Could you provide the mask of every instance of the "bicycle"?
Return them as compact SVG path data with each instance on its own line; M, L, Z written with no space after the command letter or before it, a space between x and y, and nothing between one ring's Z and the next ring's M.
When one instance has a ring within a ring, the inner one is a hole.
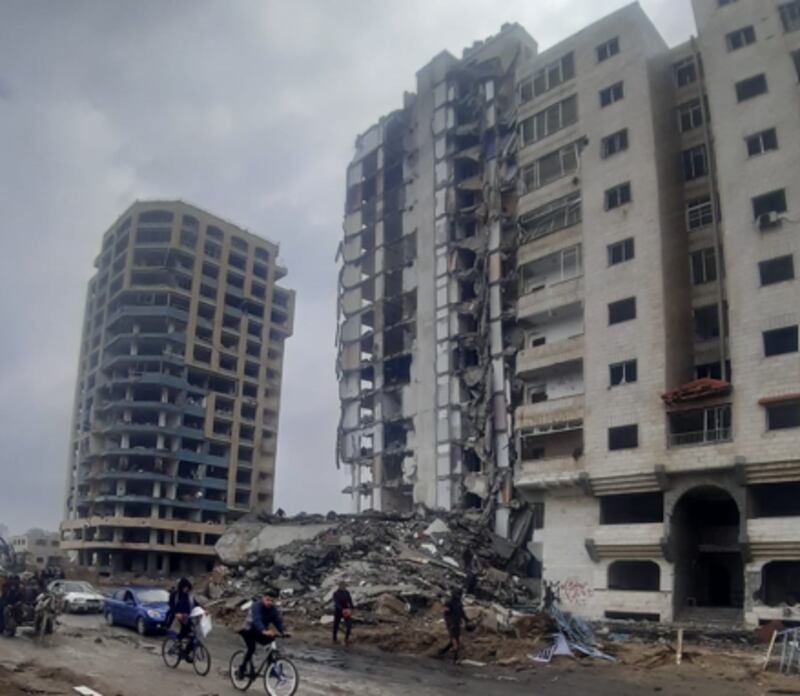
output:
M191 615L191 629L187 638L186 646L174 631L169 631L162 644L162 658L167 667L174 669L178 667L182 659L191 663L196 673L200 676L205 676L209 673L211 666L211 655L203 642L200 622L205 614L202 610L196 608Z
M264 658L258 668L254 670L251 664L247 673L240 679L237 673L242 666L245 654L245 650L239 650L231 656L229 666L229 674L232 685L239 691L246 691L257 678L263 676L265 692L270 696L293 696L297 690L299 683L299 674L293 662L281 654L276 637L271 643L267 644Z

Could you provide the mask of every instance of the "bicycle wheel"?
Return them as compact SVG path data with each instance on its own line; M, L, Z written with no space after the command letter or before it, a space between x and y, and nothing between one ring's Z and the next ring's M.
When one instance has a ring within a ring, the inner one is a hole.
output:
M182 658L180 641L175 637L169 636L162 642L162 657L165 664L170 668L177 668Z
M298 688L299 682L299 677L298 672L294 664L288 659L284 657L278 657L274 662L267 666L264 676L265 689L270 696L293 696Z
M246 691L250 686L253 680L250 675L250 669L246 669L245 673L241 679L238 678L238 671L243 663L245 655L245 651L239 650L232 655L229 662L229 677L234 688L240 691Z
M199 643L195 645L193 653L193 662L192 662L195 672L200 676L206 676L209 672L211 668L211 657L207 648L203 645Z

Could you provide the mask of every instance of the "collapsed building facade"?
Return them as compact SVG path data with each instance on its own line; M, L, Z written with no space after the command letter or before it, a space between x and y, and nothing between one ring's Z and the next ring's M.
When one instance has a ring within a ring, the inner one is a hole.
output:
M96 272L88 286L70 443L61 548L72 552L79 564L106 573L131 572L154 574L205 572L214 564L214 546L228 522L251 510L272 511L284 343L292 332L295 293L276 284L288 272L279 264L277 245L181 201L134 202L104 234Z
M800 461L794 444L800 428L800 362L798 358L798 286L794 276L800 185L791 174L800 161L800 2L693 1L699 37L670 49L637 4L628 5L539 54L535 41L516 23L465 50L461 60L444 51L417 73L417 92L358 138L347 178L339 296L338 362L341 408L336 460L351 473L347 489L355 509L410 510L416 502L442 509L480 508L499 533L528 546L538 560L538 574L560 592L562 603L586 615L664 620L705 617L750 623L795 613L800 593Z

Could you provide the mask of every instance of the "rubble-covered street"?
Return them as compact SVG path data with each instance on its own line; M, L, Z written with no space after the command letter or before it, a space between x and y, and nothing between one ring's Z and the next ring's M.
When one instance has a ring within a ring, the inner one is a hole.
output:
M622 647L623 663L590 662L558 657L549 665L538 665L524 671L508 668L454 665L436 660L380 653L364 643L370 642L360 634L351 649L333 649L308 642L308 637L301 635L286 642L287 652L295 659L301 675L299 695L326 696L333 694L360 696L427 696L458 693L462 696L515 696L519 694L565 696L587 695L606 696L654 694L719 696L800 693L796 679L760 673L761 651L729 649L720 651L690 648L690 657L678 668L668 648L630 643ZM42 647L24 636L10 640L0 638L0 695L13 696L36 694L74 696L76 686L86 685L104 696L150 696L154 694L174 694L182 696L232 696L236 694L225 675L226 660L239 646L239 637L219 625L210 636L209 644L213 660L211 673L205 678L197 676L183 663L175 672L165 667L160 658L160 637L140 638L130 630L106 627L98 616L62 616L62 626ZM668 654L666 661L652 662L654 654ZM250 693L263 693L255 684Z

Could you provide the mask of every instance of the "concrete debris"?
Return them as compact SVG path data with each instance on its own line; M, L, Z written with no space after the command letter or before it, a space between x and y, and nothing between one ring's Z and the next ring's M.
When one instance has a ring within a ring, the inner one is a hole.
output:
M354 516L327 516L324 521L307 515L301 519L267 518L257 522L251 518L231 526L216 546L221 564L208 580L221 599L236 598L234 605L267 589L280 593L284 610L301 612L315 622L330 611L331 596L341 580L347 583L361 620L377 621L427 609L446 598L456 589L469 589L477 601L484 603L492 619L485 619L485 625L511 630L511 607L536 603L538 582L512 571L530 566L530 553L503 542L475 517L461 512L436 515L422 512L394 515L371 513Z

